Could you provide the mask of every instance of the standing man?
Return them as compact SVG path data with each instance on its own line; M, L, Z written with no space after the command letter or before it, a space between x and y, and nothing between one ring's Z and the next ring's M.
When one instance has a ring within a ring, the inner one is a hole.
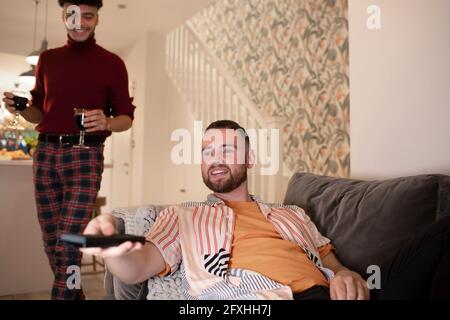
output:
M60 234L65 233L82 233L91 217L101 182L103 167L103 146L106 139L113 132L127 131L132 125L134 108L128 90L128 77L125 65L119 57L96 44L95 29L99 22L99 10L102 6L102 0L57 0L63 9L62 18L67 28L68 40L65 46L47 51L41 54L36 70L36 84L32 92L31 106L21 113L27 121L38 124L36 129L39 133L39 142L34 158L33 169L37 210L46 252L55 277L51 295L52 299L85 299L81 288L69 288L66 281L73 273L67 273L68 266L81 266L81 254L60 242ZM79 130L76 125L73 108L88 108L84 121L86 131L85 144L89 148L77 148L79 141ZM12 93L5 93L4 101L9 111L14 112ZM76 29L71 26L74 16L73 6L77 6L80 19Z

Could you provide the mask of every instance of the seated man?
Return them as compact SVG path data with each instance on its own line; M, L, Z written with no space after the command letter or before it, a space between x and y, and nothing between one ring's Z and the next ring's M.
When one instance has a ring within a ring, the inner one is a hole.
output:
M95 248L82 250L86 253L102 256L110 272L126 283L138 283L156 275L165 276L177 271L182 261L183 291L188 299L355 299L364 300L370 297L367 283L359 274L344 267L336 258L330 240L321 235L314 224L301 208L294 206L277 206L264 203L248 192L247 172L253 165L253 156L246 131L235 122L225 120L212 123L206 130L202 143L202 159L201 170L204 183L214 192L205 202L169 207L162 212L148 233L145 246L128 242L117 247L105 249ZM416 241L399 252L388 267L382 270L382 289L374 293L375 298L391 297L402 298L400 288L408 281L407 288L416 285L423 292L424 281L412 281L407 275L417 276L418 265L423 265L424 254L419 254L421 261L413 261L418 253L426 251L425 261L429 261L427 274L422 276L430 285L443 256L449 252L449 239L450 219L446 218L429 229L433 237L423 238L428 241ZM110 235L115 233L115 218L111 215L102 215L91 221L84 234L99 234ZM437 250L427 250L431 246Z

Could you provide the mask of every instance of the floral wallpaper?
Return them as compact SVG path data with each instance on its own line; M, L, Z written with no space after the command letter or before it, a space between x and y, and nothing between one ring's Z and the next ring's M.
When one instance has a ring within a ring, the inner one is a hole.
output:
M285 164L292 171L302 171L348 178L350 171L349 73L348 10L347 0L219 0L212 5L192 18L191 22L198 33L225 64L256 105L268 115L281 116L287 120L284 129L285 152L284 157Z

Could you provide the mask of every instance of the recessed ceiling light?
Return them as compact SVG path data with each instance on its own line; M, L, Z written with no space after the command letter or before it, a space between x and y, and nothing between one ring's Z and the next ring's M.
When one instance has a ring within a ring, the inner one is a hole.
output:
M124 4L118 4L118 8L121 9L125 9L128 7Z

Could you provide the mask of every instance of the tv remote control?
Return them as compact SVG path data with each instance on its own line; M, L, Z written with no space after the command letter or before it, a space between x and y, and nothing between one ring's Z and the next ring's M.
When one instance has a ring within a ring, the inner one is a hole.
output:
M93 247L107 248L109 247L118 246L123 243L128 241L135 242L139 242L145 245L145 237L141 236L129 235L114 235L110 236L98 235L91 235L69 234L61 234L61 241L80 247L86 248Z

